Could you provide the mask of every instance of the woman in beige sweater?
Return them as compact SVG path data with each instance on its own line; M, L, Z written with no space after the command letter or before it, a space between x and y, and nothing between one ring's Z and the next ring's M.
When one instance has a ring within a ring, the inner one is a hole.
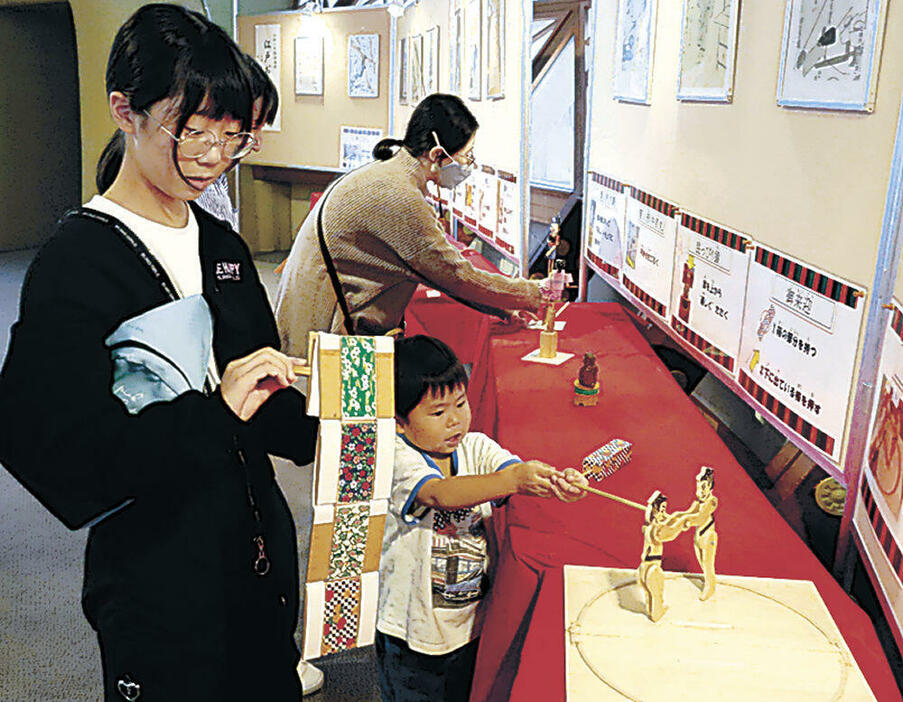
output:
M429 182L451 188L466 178L473 166L473 148L478 122L458 97L434 93L423 100L412 113L404 140L384 139L374 147L375 161L347 174L329 188L302 225L284 267L277 295L276 312L284 353L306 355L308 331L346 332L345 320L322 255L317 232L317 220L322 208L322 227L328 254L332 258L356 334L382 334L400 325L406 307L419 283L424 283L473 308L506 318L512 310L538 311L543 303L538 282L478 271L446 239L435 212L424 198Z

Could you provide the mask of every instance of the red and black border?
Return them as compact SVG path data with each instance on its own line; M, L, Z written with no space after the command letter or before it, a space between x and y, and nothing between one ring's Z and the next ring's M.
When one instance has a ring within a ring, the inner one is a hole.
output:
M672 218L679 208L675 205L643 191L633 186L630 186L631 196L643 204Z
M738 234L707 221L693 216L686 213L681 213L681 225L700 235L708 238L730 248L741 252L745 252L746 238Z
M590 172L590 176L591 180L605 187L618 192L624 192L626 185L621 182L607 176L592 172Z
M621 277L626 288L645 305L663 318L665 315L665 306L644 291L625 275Z
M586 250L586 258L598 269L607 274L617 279L620 273L619 269L611 264L604 261L592 251Z
M835 439L812 425L787 407L756 383L744 370L739 373L739 383L746 390L762 405L793 431L810 443L829 455L833 455Z
M890 530L875 500L867 481L863 475L861 484L862 504L868 515L869 521L872 526L877 540L888 559L898 580L903 584L903 552Z
M671 326L675 331L679 335L706 356L710 358L730 372L733 371L735 360L732 356L721 350L702 336L692 330L676 317L672 316L671 321Z
M860 295L856 289L827 275L814 270L759 245L756 249L755 262L777 273L782 276L824 296L841 303L851 308L856 309Z

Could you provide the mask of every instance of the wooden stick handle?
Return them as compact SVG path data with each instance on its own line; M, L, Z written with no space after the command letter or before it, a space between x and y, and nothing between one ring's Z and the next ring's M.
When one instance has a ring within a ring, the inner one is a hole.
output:
M311 374L311 366L306 363L297 363L293 365L293 370L296 375L305 376L309 377Z
M646 510L646 506L606 492L587 486L582 488L582 489L594 494L604 497L634 508L644 511Z

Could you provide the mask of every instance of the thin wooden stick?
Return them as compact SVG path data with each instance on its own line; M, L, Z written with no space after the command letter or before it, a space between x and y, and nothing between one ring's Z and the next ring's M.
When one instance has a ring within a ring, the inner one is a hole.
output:
M293 365L293 370L296 375L305 376L311 376L311 366L306 363L297 363Z
M644 511L646 510L646 506L606 492L588 486L580 488L592 493L618 502L637 509Z

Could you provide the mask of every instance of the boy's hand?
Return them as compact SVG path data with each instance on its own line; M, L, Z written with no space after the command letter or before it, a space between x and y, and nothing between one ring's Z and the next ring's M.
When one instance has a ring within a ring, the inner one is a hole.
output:
M521 463L511 468L514 474L517 493L542 497L550 497L555 494L551 477L558 473L554 468L540 461L531 460Z
M585 497L586 494L583 488L588 486L588 479L574 468L568 468L561 472L556 472L551 478L554 494L560 500L566 502L574 502Z

